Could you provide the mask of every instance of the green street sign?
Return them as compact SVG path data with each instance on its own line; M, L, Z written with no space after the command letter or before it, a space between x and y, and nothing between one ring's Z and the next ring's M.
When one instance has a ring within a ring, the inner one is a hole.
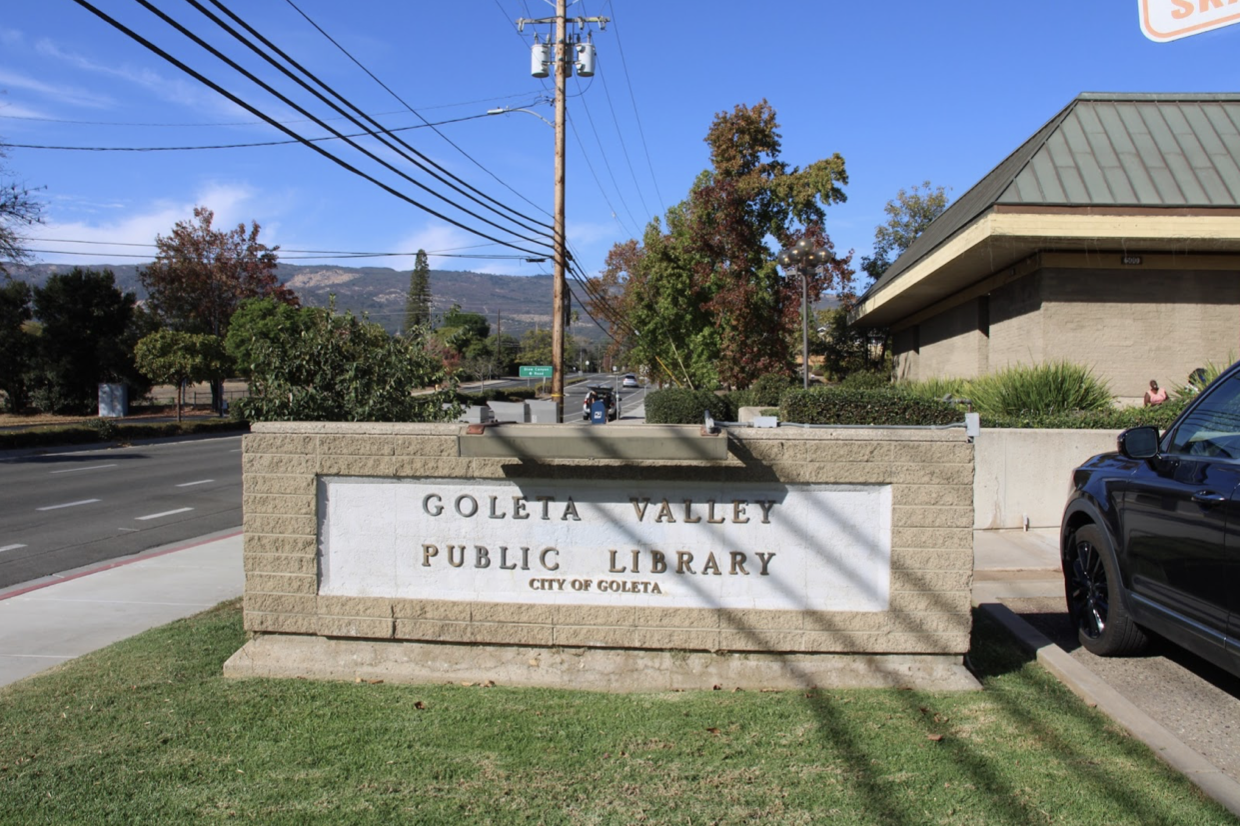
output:
M553 375L553 367L550 365L541 365L537 366L519 366L519 377L524 378L551 378Z

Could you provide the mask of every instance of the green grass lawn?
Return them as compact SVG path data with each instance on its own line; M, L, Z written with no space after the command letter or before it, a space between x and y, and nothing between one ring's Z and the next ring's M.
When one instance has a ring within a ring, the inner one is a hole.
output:
M220 666L244 641L237 603L164 627L0 690L0 824L165 824L233 820L267 823L443 823L1108 824L1232 824L1231 816L1012 648L1000 631L979 617L971 660L986 685L982 692L932 693L891 690L660 693L623 696L503 687L222 679Z

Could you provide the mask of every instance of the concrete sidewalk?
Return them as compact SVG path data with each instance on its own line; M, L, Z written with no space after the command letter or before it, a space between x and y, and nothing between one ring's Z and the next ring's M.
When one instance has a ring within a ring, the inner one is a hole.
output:
M237 529L148 551L141 554L50 577L0 591L0 687L149 629L200 612L243 593L242 531Z

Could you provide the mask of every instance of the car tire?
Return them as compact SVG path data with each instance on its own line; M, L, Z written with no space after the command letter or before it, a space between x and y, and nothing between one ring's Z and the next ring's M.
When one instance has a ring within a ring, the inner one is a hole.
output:
M1069 616L1077 632L1079 642L1087 650L1099 656L1126 656L1138 653L1149 643L1145 633L1131 618L1123 603L1122 584L1110 542L1103 530L1095 524L1079 527L1071 537L1063 559L1065 590Z

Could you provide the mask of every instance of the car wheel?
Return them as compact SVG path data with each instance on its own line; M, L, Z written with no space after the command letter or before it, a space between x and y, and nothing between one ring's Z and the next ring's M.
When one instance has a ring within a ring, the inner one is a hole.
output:
M1063 561L1068 611L1082 646L1092 653L1102 656L1124 656L1138 653L1147 643L1146 635L1130 617L1123 605L1120 591L1122 587L1109 541L1099 526L1090 524L1079 528L1073 535Z

